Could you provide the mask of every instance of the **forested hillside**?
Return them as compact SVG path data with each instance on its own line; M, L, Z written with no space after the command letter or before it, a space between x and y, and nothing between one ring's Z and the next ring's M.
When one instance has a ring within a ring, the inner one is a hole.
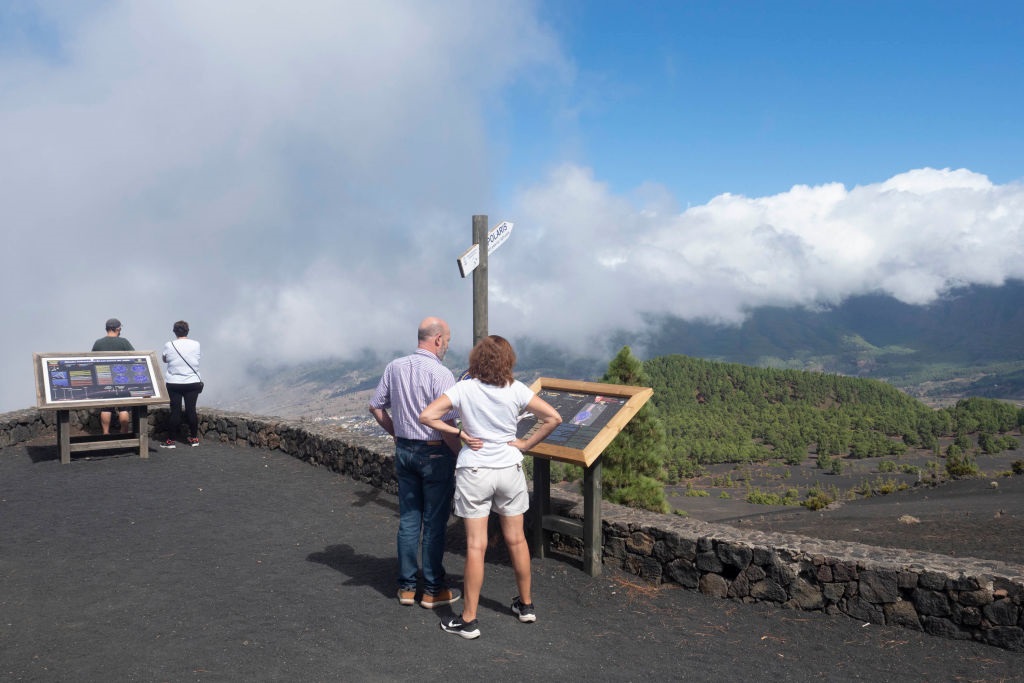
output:
M668 436L667 475L670 482L697 472L702 465L723 462L743 462L779 459L795 465L812 454L861 458L901 454L911 446L939 451L940 438L978 433L981 446L1000 450L1010 442L999 441L999 436L1024 424L1024 411L1004 402L980 398L962 400L953 407L935 410L881 381L804 371L769 369L712 361L672 354L644 361L644 368L655 390L653 399Z
M1012 280L999 287L974 286L950 292L946 297L927 306L913 306L879 294L855 297L827 310L764 307L753 310L742 325L734 327L668 318L654 321L646 331L620 335L619 343L642 349L647 358L678 354L755 366L823 371L884 380L913 394L939 402L946 397L986 396L996 398L1024 399L1024 306L1024 281Z

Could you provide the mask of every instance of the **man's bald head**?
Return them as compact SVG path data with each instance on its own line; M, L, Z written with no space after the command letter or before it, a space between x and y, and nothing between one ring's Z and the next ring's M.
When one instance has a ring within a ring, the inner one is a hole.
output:
M444 320L436 317L426 317L420 324L418 330L418 348L423 348L435 354L442 361L446 353L451 336L450 328Z

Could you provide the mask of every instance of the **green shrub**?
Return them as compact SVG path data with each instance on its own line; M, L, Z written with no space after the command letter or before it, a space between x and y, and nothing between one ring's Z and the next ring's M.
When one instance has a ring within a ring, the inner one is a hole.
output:
M746 496L746 501L753 504L772 505L800 505L799 492L797 489L788 489L785 494L771 493L763 492L757 489L750 489Z
M835 500L829 495L816 487L809 490L806 499L800 504L811 510L819 510L824 508L831 504Z
M604 491L607 500L614 503L661 513L668 512L669 507L665 499L663 483L647 476L639 476L629 484L609 491Z
M687 478L701 476L704 472L704 468L694 459L681 455L671 455L666 462L666 483L673 484Z
M870 497L874 494L874 490L870 482L866 480L862 480L860 484L852 489L856 492L856 493L864 497Z
M805 458L806 454L805 452L795 450L786 454L783 459L786 464L792 466L797 466L801 464Z
M922 483L929 484L937 484L943 479L942 472L939 462L934 460L928 462L924 470L919 474L919 478Z
M894 478L882 481L880 479L874 489L878 494L887 495L897 490L898 490L898 485Z
M694 488L692 483L688 482L685 488L684 496L691 497L705 497L709 496L709 492L707 490Z
M897 441L891 441L889 447L888 454L897 456L898 457L903 454L907 451L908 447L905 443Z
M818 455L817 464L818 468L835 475L841 475L843 470L843 462L842 458L824 453Z
M720 488L733 488L737 485L729 474L722 476L716 476L712 477L711 484L712 486Z
M977 476L980 472L974 457L968 453L964 453L959 455L947 455L945 467L947 473L950 477L957 478L961 478Z

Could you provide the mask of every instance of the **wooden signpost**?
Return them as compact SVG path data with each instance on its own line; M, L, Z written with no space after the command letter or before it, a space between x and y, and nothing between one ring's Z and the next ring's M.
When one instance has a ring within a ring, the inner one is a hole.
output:
M472 218L472 246L457 259L461 277L465 278L468 274L473 273L473 345L488 335L488 256L502 245L510 236L514 224L505 220L488 233L487 226L488 216L475 214ZM487 250L479 248L485 241L487 245Z
M73 452L129 447L137 447L141 458L148 458L148 405L167 402L161 368L155 351L110 351L82 353L34 353L33 358L36 386L37 408L56 411L57 439L61 462L67 465ZM70 410L82 408L129 410L132 414L131 434L70 436Z

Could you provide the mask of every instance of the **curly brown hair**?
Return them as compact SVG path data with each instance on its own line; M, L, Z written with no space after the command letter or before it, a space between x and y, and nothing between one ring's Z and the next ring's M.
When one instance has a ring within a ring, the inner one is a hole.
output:
M516 355L510 343L503 337L496 335L490 335L480 340L469 353L469 375L486 384L497 386L507 386L514 381L513 370L516 360Z

